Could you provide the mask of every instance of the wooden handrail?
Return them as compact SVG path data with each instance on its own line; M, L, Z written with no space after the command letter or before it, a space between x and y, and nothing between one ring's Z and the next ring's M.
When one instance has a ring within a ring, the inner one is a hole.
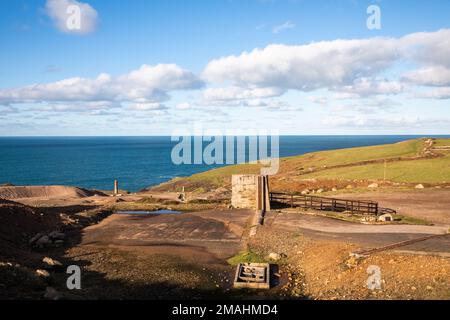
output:
M297 207L331 211L337 212L348 211L372 215L378 215L380 209L378 205L378 202L362 200L354 200L324 197L312 195L302 195L277 192L270 192L270 201L276 203L284 203L292 208ZM395 210L389 209L389 212L395 213Z

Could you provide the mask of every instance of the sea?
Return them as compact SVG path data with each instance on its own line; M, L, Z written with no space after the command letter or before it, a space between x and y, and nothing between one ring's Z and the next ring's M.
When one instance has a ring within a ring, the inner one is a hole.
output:
M103 190L111 190L115 179L119 180L120 188L133 192L156 185L176 177L188 176L222 166L222 164L175 164L172 160L172 150L180 141L172 141L170 136L153 136L151 137L0 137L0 184L10 183L14 185L64 185ZM419 138L424 136L397 136L393 135L347 136L279 136L279 151L280 157L294 156L317 151L394 143L411 139ZM204 149L210 142L203 142ZM433 137L450 137L450 136L429 136Z

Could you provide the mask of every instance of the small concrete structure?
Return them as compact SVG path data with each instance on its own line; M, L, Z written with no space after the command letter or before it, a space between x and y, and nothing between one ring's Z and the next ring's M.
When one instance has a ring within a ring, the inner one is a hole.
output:
M270 289L270 265L266 263L242 263L237 266L234 282L234 287L237 288L266 289Z
M235 208L256 209L256 199L257 185L258 175L232 175L232 194L231 203L234 209Z
M270 209L269 189L268 176L254 175L232 175L232 196L231 201L233 208L246 209L253 209L261 211L269 211Z
M394 221L394 219L392 215L390 214L384 214L378 217L378 221L383 222L390 222Z
M255 214L253 218L249 232L249 236L251 237L256 235L258 225L262 225L264 220L264 213L270 210L270 204L269 187L268 176L256 175L232 175L232 197L231 202L233 208L246 209L250 209L255 210Z

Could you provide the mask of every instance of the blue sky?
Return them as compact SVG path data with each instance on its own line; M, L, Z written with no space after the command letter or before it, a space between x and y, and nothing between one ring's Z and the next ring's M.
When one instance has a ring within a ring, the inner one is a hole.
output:
M196 123L206 129L272 129L284 134L450 134L450 1L374 1L229 0L187 1L49 0L21 1L0 1L0 135L169 135L176 129L192 130ZM67 5L80 5L82 28L79 33L65 29L66 10ZM369 30L366 25L367 7L376 4L381 10L381 29Z

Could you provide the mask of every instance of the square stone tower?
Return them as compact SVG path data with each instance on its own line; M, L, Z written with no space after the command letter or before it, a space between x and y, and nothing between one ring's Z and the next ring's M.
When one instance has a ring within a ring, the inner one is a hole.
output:
M268 177L260 175L232 175L232 196L231 201L233 208L248 209L253 209L262 211L266 211L270 210L269 191Z

